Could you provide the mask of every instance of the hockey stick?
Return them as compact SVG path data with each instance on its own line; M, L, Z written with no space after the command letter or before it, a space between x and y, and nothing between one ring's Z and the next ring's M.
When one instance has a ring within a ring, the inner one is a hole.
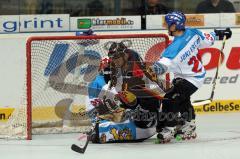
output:
M71 149L76 152L79 153L83 154L83 152L84 154L86 150L90 140L91 135L93 131L91 129L90 132L87 133L87 138L86 142L82 148L79 146L75 144L72 144Z
M216 85L216 81L218 77L219 70L219 66L220 66L223 55L223 50L225 46L226 38L226 36L224 36L222 44L222 47L220 51L220 54L217 67L216 70L215 77L214 77L212 89L210 98L203 100L197 100L192 102L193 107L194 106L198 106L201 105L210 104L212 101L214 96Z
M72 144L71 147L72 150L78 153L84 154L88 146L89 142L91 139L92 133L94 132L94 128L98 127L99 123L99 118L98 116L100 115L97 115L96 120L96 124L87 134L86 132L87 138L87 139L83 147L81 147L75 144ZM108 88L107 89L109 90L111 84L110 80L107 85L108 85ZM106 92L105 90L104 95L106 95L107 91Z

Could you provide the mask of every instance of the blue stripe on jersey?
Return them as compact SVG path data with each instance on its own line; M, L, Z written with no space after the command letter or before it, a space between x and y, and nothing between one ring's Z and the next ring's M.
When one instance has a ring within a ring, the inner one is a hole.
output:
M189 42L192 38L194 36L197 34L198 35L203 39L204 39L204 37L199 30L190 28L186 28L186 29L183 35L179 36L180 37L175 37L172 43L172 44L169 45L164 52L163 51L162 57L165 57L170 59L174 59L178 54Z
M215 32L210 32L210 33L214 38L214 40L216 40L216 36Z
M95 79L88 85L88 92L89 98L97 98L102 89L102 88L106 83L104 79L104 76L102 75L97 75Z
M190 30L194 33L200 36L203 41L205 38L202 33L203 32L201 32L197 29L191 28L187 28Z
M206 74L206 71L204 71L204 73L200 75L196 76L193 77L197 78L204 78Z

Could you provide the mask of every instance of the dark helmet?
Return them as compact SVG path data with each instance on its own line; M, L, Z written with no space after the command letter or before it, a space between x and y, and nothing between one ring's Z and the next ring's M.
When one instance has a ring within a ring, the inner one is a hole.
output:
M105 47L108 51L108 57L111 58L109 59L116 58L123 56L126 52L127 54L128 46L131 46L131 42L128 40L123 40L125 41L117 42L113 42L111 41L106 44Z
M127 48L124 44L123 42L117 43L118 42L113 42L110 47L108 51L108 57L111 58L117 58L123 56L126 52Z
M169 27L170 26L174 24L176 24L176 29L179 30L183 30L185 29L186 15L185 17L184 13L177 11L169 13L165 16L165 20Z

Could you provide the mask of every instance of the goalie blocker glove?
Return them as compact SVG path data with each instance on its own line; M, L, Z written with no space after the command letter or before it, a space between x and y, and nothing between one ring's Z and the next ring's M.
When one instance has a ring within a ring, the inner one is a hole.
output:
M231 38L232 34L232 30L231 32L230 28L225 28L223 29L214 29L214 31L216 35L216 39L219 40L223 40L224 38L225 35L227 40L228 39Z

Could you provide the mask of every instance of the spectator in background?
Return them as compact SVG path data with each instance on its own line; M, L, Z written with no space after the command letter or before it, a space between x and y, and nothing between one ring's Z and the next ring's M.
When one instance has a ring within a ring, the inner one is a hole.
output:
M42 0L41 4L40 5L40 12L39 10L40 14L52 14L53 12L53 5L52 0Z
M36 14L37 12L37 4L38 6L37 0L26 0L24 1L23 2L22 7L23 7L25 11L24 12L24 13L29 14Z
M83 12L83 8L82 3L81 1L72 0L68 0L65 5L66 9L65 7L66 13L70 14L71 17L83 16L85 12Z
M141 29L146 29L146 17L145 15L162 14L166 14L170 12L172 10L170 9L164 5L159 2L159 0L145 0L146 4L145 2L144 5L137 10L139 11L137 11L139 15L141 15L142 20L141 21Z
M146 3L147 1L146 5L143 6L139 8L139 14L141 15L145 15L160 14L166 14L171 11L169 8L159 2L159 0L147 0Z
M206 0L202 2L198 4L198 5L196 9L196 13L230 13L235 12L235 10L233 4L227 0Z
M87 8L86 12L87 11L86 15L89 16L103 16L104 14L104 6L101 1L97 0L93 0L93 1L87 4Z

